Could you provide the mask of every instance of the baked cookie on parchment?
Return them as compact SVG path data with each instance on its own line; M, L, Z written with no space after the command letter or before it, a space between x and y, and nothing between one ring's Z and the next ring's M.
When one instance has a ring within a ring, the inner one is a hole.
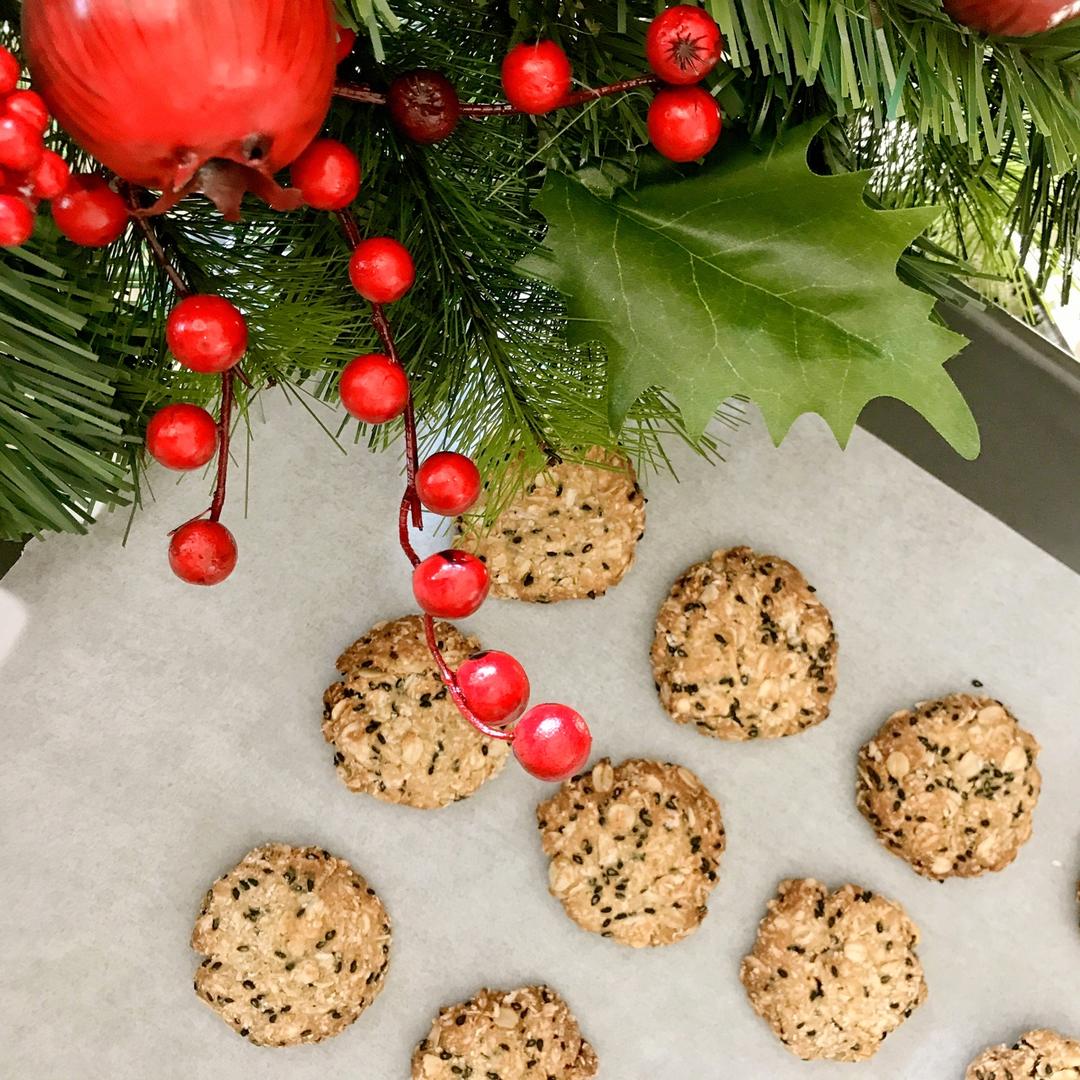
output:
M536 809L544 852L550 857L549 888L579 927L634 947L665 945L679 940L695 930L707 913L706 900L717 883L717 867L726 842L719 805L697 777L682 766L632 758L615 767L606 757L584 774L563 783L556 794Z
M378 624L338 657L337 666L342 678L329 687L324 696L323 735L334 748L334 763L342 780L351 790L365 792L383 800L431 810L465 798L502 770L509 753L509 743L484 738L460 715L440 677L424 639L423 621L416 615ZM436 622L436 632L447 662L454 668L480 648L479 642L444 622Z
M591 1080L598 1074L598 1059L591 1045L585 1040L572 1013L561 996L546 986L530 986L509 991L481 990L470 1000L441 1009L427 1037L418 1044L412 1058L411 1080L461 1080L466 1077L482 1080L493 1077L503 1080Z
M803 879L783 881L759 926L756 944L741 966L741 978L751 1004L789 1050L804 1060L863 1061L874 1055L883 1039L898 1027L927 996L923 972L915 950L920 933L899 905L859 886L849 884L832 893L816 880Z
M388 915L377 895L349 864L321 849L273 843L254 849L208 890L192 934L191 947L205 956L193 980L196 993L242 1036L259 1045L282 1046L319 1041L335 1035L354 1022L380 993L389 961L391 931Z
M645 500L629 461L594 447L586 456L587 461L603 465L563 462L547 468L486 528L482 523L462 522L455 546L474 553L488 565L492 596L544 603L600 596L619 583L634 561L636 545L645 532Z
M693 724L700 733L732 741L793 735L826 719L836 684L837 641L830 615L798 569L781 558L741 547L715 553L706 561L690 567L674 583L658 614L651 657L654 680L663 706L677 723Z
M857 806L884 846L907 861L920 875L938 880L954 876L971 877L1002 869L1011 863L1032 832L1032 815L1039 797L1042 779L1035 763L1040 748L1035 738L1022 728L1004 705L990 698L960 693L935 701L922 702L889 718L872 740L862 747L858 759Z
M1080 1080L1080 1041L1062 1035L1054 1031L1044 1029L1028 1032L1012 1046L1001 1045L987 1049L969 1065L965 1074L965 1080L1026 1080L1031 1077L1040 1080Z

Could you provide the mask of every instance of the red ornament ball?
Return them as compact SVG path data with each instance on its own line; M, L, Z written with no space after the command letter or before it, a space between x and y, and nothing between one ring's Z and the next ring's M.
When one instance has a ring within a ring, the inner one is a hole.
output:
M401 299L411 288L415 280L415 267L411 256L405 246L391 238L379 237L364 240L356 246L350 260L349 269L350 278L355 289L364 299L374 304L388 304Z
M46 148L39 163L30 173L28 177L34 197L41 199L54 199L65 191L70 181L70 172L68 164L56 153Z
M34 225L34 214L25 200L17 195L0 194L0 247L10 247L22 245L31 237Z
M335 40L335 60L339 65L350 54L355 44L357 34L355 30L338 24L335 28L336 35Z
M124 231L127 225L129 212L124 200L99 177L92 174L77 174L72 176L65 190L53 200L51 208L54 220L61 233L73 242L85 247L104 247L116 240Z
M647 123L650 140L657 151L672 161L684 163L696 160L711 151L718 141L723 126L719 106L708 92L697 86L659 90L649 110Z
M664 11L653 20L646 35L646 56L651 69L663 82L674 85L690 85L698 82L714 69L723 51L724 43L718 24L706 11L694 5L680 4Z
M0 95L9 93L15 90L21 73L21 65L18 59L6 48L0 47Z
M181 526L172 535L169 547L169 560L171 568L178 578L190 584L212 586L224 581L235 569L238 556L236 541L230 531L218 522L203 520L196 520Z
M945 9L955 21L970 28L996 35L1020 37L1029 36L1047 31L1080 15L1080 0L945 0Z
M408 377L402 366L384 354L367 354L353 359L341 373L339 391L342 403L350 414L364 423L383 424L401 415L407 405L410 391Z
M448 619L463 618L475 613L487 597L490 582L487 568L481 560L470 553L449 549L431 556L419 563L413 570L413 589L416 600L422 610L433 617Z
M356 155L342 143L332 139L316 139L291 166L291 177L293 185L300 190L307 205L316 209L330 211L344 209L357 197L361 183L361 167Z
M470 709L481 722L496 727L511 724L521 716L527 705L530 693L529 679L522 665L510 654L499 651L484 651L471 656L461 664L454 675Z
M588 760L592 744L591 732L584 718L574 710L562 704L542 704L533 707L520 719L514 729L513 749L518 761L527 772L541 780L558 783L581 771Z
M412 141L425 145L437 143L449 137L457 127L461 114L461 104L454 85L443 74L428 70L418 70L401 75L392 81L387 92L387 102L391 118L396 128Z
M234 367L245 353L248 342L248 331L245 319L236 307L222 297L211 295L195 295L183 299L170 313L166 327L166 334L168 345L176 359L190 370L201 373L221 373Z
M167 468L179 471L196 469L208 463L216 454L218 442L218 429L213 417L204 409L189 403L177 403L165 406L152 417L147 427L146 443L149 454Z
M455 452L439 452L426 459L419 468L416 479L417 490L422 504L432 513L448 516L454 516L464 513L476 503L481 491L481 478L478 468L469 457Z
M544 40L534 44L526 43L519 44L508 53L502 64L502 84L507 101L518 111L531 115L545 114L559 105L569 95L572 78L572 69L565 51L552 40Z
M0 165L5 166L17 172L26 172L34 168L40 160L44 149L41 134L34 126L21 116L6 113L0 117Z

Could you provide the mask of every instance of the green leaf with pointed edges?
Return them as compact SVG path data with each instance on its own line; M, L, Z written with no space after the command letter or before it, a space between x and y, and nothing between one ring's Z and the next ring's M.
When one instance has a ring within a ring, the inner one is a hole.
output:
M639 394L656 385L672 394L693 434L704 430L719 403L732 395L745 394L758 405L774 439L780 442L800 413L818 412L845 445L864 406L876 396L896 397L921 412L961 455L972 459L979 453L979 432L968 406L942 365L966 340L930 321L932 298L901 283L895 269L902 251L938 216L935 209L873 211L863 200L867 173L823 177L810 172L805 156L818 124L793 130L784 144L764 156L741 144L730 145L717 161L690 177L651 185L604 200L567 175L550 172L536 204L549 223L543 249L520 263L520 269L555 286L565 296L571 341L601 343L608 355L611 422L616 431Z

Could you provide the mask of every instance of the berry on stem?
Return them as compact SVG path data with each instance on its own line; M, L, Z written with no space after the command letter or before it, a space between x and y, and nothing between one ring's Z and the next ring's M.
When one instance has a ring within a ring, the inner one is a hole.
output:
M341 374L339 388L342 404L351 415L365 423L383 424L399 416L406 408L409 397L409 380L401 365L384 354L367 354L350 361Z
M588 760L592 743L591 733L585 719L574 710L562 704L542 704L533 707L520 719L514 729L513 749L518 761L527 772L541 780L556 782L564 780L580 772Z
M421 502L430 512L446 516L454 516L464 513L475 504L481 492L481 478L478 468L469 457L455 452L439 452L426 459L417 471L416 486Z
M711 151L718 141L722 127L721 113L715 99L699 85L660 90L649 108L647 123L650 140L659 153L675 162L688 162L696 160Z
M363 240L356 246L350 259L349 272L353 286L364 299L374 304L389 304L401 299L411 288L415 280L415 268L411 255L402 244L392 238L378 237Z
M34 225L34 214L25 200L16 195L0 194L0 247L10 247L22 245L31 237Z
M68 165L56 152L46 149L36 167L29 173L28 178L34 196L41 199L54 199L65 191L70 179L70 171Z
M18 172L25 172L34 168L42 157L43 149L41 133L22 116L5 114L0 117L0 164Z
M330 211L344 209L357 197L361 182L361 167L356 155L342 143L332 139L315 139L291 166L292 184L301 191L305 203L312 208Z
M21 73L21 65L17 58L6 48L0 47L0 95L7 94L15 90Z
M718 24L703 8L688 4L680 4L666 10L653 19L646 36L646 56L652 71L664 82L673 85L689 85L699 82L716 66L723 51L724 43Z
M520 663L508 653L491 650L474 654L461 664L456 673L456 680L469 708L479 720L496 728L513 723L522 715L528 703L530 688L528 676Z
M208 463L217 452L218 434L216 422L206 410L189 403L178 403L165 406L152 417L147 427L146 442L149 453L166 468L181 471L196 469Z
M19 117L29 124L38 134L43 134L48 126L50 117L44 101L37 93L31 90L16 90L8 95L3 101L2 110L4 115Z
M457 127L461 114L461 104L453 84L442 74L429 70L417 70L400 75L392 81L387 92L387 103L391 118L399 131L413 141L422 144L433 144L448 138Z
M559 105L569 95L572 78L572 69L565 51L552 40L543 40L534 44L526 43L519 44L508 53L502 64L502 84L507 101L518 111L531 115L545 114Z
M166 328L168 346L178 361L193 371L201 373L221 373L235 366L244 354L248 343L247 323L237 308L222 297L211 295L195 295L183 299L170 313Z
M235 568L238 556L236 541L230 531L219 522L206 520L194 520L180 527L172 535L169 547L169 563L176 576L187 583L206 586L216 585L225 580Z
M61 233L73 242L85 247L104 247L116 240L125 231L129 214L125 201L99 177L92 174L77 174L72 176L65 190L53 200L51 207L54 220Z
M448 549L424 559L413 570L413 588L415 599L422 610L433 617L447 619L464 618L478 610L486 598L490 584L487 568L476 556L464 551Z

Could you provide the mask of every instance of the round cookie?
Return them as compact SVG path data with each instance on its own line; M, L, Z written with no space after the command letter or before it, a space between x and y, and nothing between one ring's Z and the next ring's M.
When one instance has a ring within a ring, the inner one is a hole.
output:
M1032 833L1032 814L1040 794L1041 778L1035 762L1040 746L999 701L956 693L941 700L925 702L892 715L858 756L857 806L884 846L906 860L920 875L940 881L952 876L971 877L1006 868Z
M920 933L900 906L861 887L849 884L831 894L817 881L805 879L783 881L761 922L753 951L743 959L740 975L751 1004L789 1050L804 1060L861 1061L873 1056L883 1039L901 1024L926 997L926 985L915 949Z
M1066 1037L1054 1031L1043 1029L1027 1033L1012 1047L1002 1045L987 1049L969 1065L965 1074L965 1080L1019 1080L1030 1077L1042 1080L1080 1080L1080 1041Z
M461 533L454 545L477 554L489 568L492 596L544 603L601 596L621 580L633 564L637 542L645 533L645 500L629 461L596 448L588 452L586 459L606 466L564 462L547 468L486 528L479 523L459 522Z
M390 922L378 895L348 863L320 849L272 843L253 850L208 890L192 934L191 947L205 956L195 975L194 991L234 1029L257 1045L284 1046L318 1041L338 1034L354 1021L380 993L389 961Z
M324 696L323 735L334 748L334 764L349 789L367 793L385 801L426 809L438 808L467 797L503 769L509 753L509 743L485 738L460 715L439 675L425 642L423 623L416 615L378 624L337 659L342 679L329 687ZM449 623L437 622L435 630L449 665L455 667L481 647L476 639L464 636Z
M799 571L787 561L742 547L714 553L707 561L690 567L673 585L659 611L651 654L653 676L662 704L676 722L695 725L700 733L732 741L790 736L826 719L836 684L837 641L830 615Z
M536 808L544 852L550 857L549 890L560 900L570 918L582 928L633 947L665 945L680 940L697 928L707 913L707 898L716 885L719 860L726 843L719 805L697 777L684 767L634 758L614 767L606 757L584 774L563 783L556 795Z
M458 1080L470 1076L477 1080L494 1077L504 1080L592 1080L598 1073L598 1059L592 1047L583 1037L576 1020L563 999L547 986L530 986L506 992L485 989L466 1002L442 1008L427 1037L420 1042L413 1055L411 1080Z

